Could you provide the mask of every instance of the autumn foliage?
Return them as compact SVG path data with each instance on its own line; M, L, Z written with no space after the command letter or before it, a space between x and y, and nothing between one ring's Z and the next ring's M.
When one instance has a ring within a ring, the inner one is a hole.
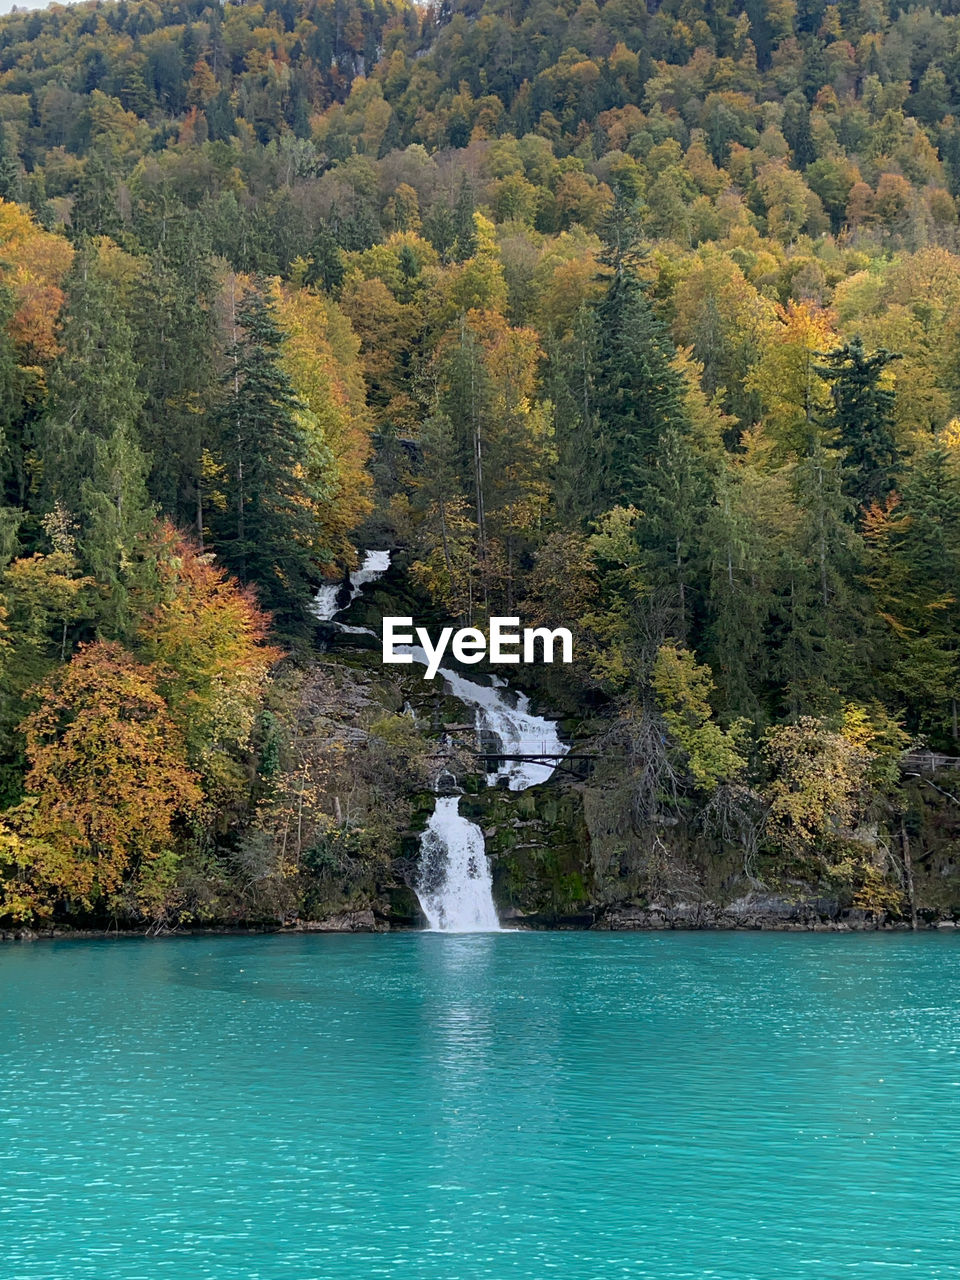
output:
M29 837L56 848L62 855L55 882L42 887L72 901L75 906L90 907L103 899L116 901L122 890L143 911L158 905L174 872L178 827L200 803L201 795L196 776L187 763L185 742L158 688L158 669L141 664L115 643L99 643L81 647L71 662L60 669L37 690L39 704L23 723L29 771L25 783L33 803L29 813Z
M73 258L73 250L64 237L43 230L20 206L0 199L0 278L12 291L16 303L11 323L11 334L18 346L24 363L40 365L52 359L57 350L57 326L65 295L63 286Z
M268 643L269 617L258 607L252 588L242 588L168 523L157 534L157 558L161 600L141 623L137 635L139 653L152 664L156 686L168 706L170 718L180 731L191 765L200 772L208 789L236 789L243 784L240 774L242 755L248 747L267 675L282 655L278 648Z
M356 567L363 547L396 548L388 591L406 574L407 608L482 626L492 614L576 626L576 665L562 675L530 671L531 695L626 751L623 810L648 854L681 819L729 838L751 814L750 849L837 881L880 910L899 871L869 847L894 849L905 791L897 763L911 742L960 756L960 175L960 15L887 3L450 3L416 6L404 0L267 0L255 3L94 0L0 17L0 916L87 909L155 919L233 917L285 909L309 878L372 895L391 855L362 800L354 811L331 779L377 773L333 758L322 774L302 742L305 689L321 738L346 685L316 680L314 591ZM890 752L859 746L843 728L852 711L890 729ZM367 731L347 718L337 742L348 756ZM305 880L273 890L292 865Z

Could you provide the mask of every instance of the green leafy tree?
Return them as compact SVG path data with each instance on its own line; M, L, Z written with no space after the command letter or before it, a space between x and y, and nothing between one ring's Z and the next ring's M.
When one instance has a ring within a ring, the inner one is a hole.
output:
M671 643L660 647L652 674L652 681L660 710L672 740L685 756L686 766L695 785L709 793L723 782L731 781L745 770L747 762L743 749L745 725L740 723L726 731L716 723L710 701L714 686L709 667L697 663L693 653Z

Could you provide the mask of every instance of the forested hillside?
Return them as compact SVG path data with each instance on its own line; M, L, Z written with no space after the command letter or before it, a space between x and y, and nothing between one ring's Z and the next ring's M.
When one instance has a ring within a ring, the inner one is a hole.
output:
M110 0L0 18L0 917L143 921L253 920L368 903L404 876L397 859L441 752L437 725L397 715L410 689L384 688L378 670L320 657L309 603L319 586L356 566L358 546L395 549L395 585L422 615L481 624L491 614L575 627L576 665L532 672L533 691L602 756L586 807L605 811L607 879L654 883L669 830L737 850L751 883L825 886L867 913L904 913L915 906L908 843L926 839L916 789L904 790L901 757L920 747L960 756L960 4L770 0L457 3L419 9L400 0L283 0L254 4ZM572 909L591 898L579 872L563 890ZM954 849L954 816L939 814L938 838Z

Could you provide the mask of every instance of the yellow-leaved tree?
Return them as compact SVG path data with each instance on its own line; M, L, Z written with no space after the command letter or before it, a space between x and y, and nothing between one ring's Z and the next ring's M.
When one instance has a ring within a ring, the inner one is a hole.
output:
M297 393L312 414L312 428L320 433L320 440L332 465L332 474L322 476L322 499L319 515L332 559L354 560L350 534L371 510L371 481L366 465L372 451L371 439L372 423L366 406L364 383L359 357L360 344L347 319L332 300L304 288L280 290L276 298L280 322L287 335L281 362Z
M721 784L732 780L744 771L747 761L743 750L746 732L746 725L739 721L726 731L714 720L710 699L714 684L709 667L697 663L694 654L678 645L666 644L660 647L653 667L652 680L659 708L672 740L684 753L689 773L697 786L709 792Z
M767 806L767 835L772 850L791 871L832 878L841 886L853 886L853 904L874 913L897 907L901 897L898 886L889 879L885 848L873 839L870 828L871 808L884 791L891 791L899 780L899 758L910 742L898 724L880 707L868 709L849 703L836 724L809 716L767 730L762 753L770 775L762 793Z
M11 321L11 333L24 365L42 365L50 362L58 351L57 323L65 295L62 287L73 261L74 250L66 238L44 230L17 204L0 199L0 279L11 290L14 301L14 311Z
M789 302L785 307L777 306L777 323L765 336L758 361L747 378L746 386L759 396L766 436L776 445L777 460L795 459L807 453L817 429L817 421L826 411L829 401L829 386L817 372L824 353L834 348L839 340L830 314L810 303Z

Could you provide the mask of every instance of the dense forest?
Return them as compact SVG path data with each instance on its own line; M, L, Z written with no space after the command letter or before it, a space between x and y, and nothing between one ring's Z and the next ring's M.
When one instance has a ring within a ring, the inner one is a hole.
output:
M0 918L175 922L281 919L374 900L403 876L402 842L446 744L428 715L412 721L377 665L324 652L309 607L318 587L355 567L362 546L394 548L394 586L421 616L480 625L492 614L576 628L575 666L530 672L530 691L610 763L595 770L588 806L630 837L607 858L633 887L656 878L678 830L737 849L751 883L826 886L874 918L914 909L909 847L924 823L902 777L908 751L960 752L960 4L802 0L486 0L418 8L401 0L112 0L8 15L0 29ZM569 906L590 899L582 876L565 876Z

